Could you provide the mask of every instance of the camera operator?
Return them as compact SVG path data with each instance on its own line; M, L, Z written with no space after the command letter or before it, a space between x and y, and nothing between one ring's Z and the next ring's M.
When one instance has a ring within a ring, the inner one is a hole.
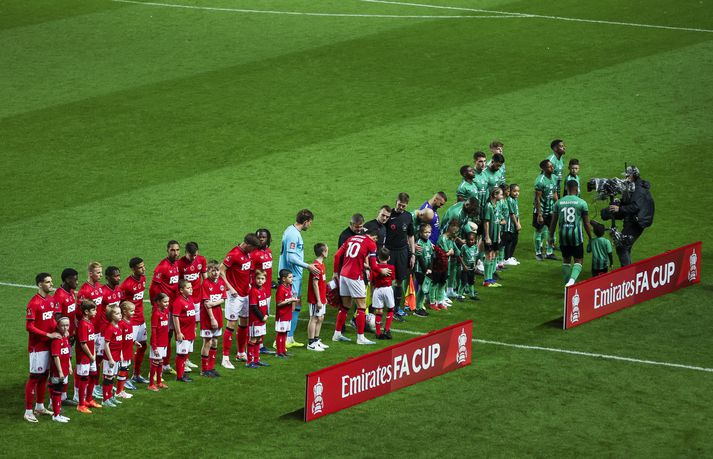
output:
M650 183L641 179L639 169L635 166L628 166L625 171L626 181L631 183L622 194L621 204L612 203L608 208L611 217L624 220L620 243L616 244L616 251L622 267L631 264L631 251L634 244L646 228L652 224L654 212L654 203L650 191ZM601 213L604 218L606 210Z

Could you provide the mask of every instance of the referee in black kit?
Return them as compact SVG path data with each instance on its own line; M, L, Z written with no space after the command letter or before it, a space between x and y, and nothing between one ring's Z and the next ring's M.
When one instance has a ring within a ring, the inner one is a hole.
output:
M396 204L386 225L386 240L385 245L390 251L390 261L395 267L396 284L393 288L396 311L394 317L401 322L407 314L402 307L403 295L403 281L408 281L411 270L415 264L413 216L406 211L410 198L407 193L403 192L398 195Z

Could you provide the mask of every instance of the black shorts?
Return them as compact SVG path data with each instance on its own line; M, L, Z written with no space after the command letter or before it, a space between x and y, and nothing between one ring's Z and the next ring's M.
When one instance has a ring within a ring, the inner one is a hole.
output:
M592 268L592 276L594 277L605 274L608 272L608 269L596 269Z
M395 278L397 282L401 282L409 278L410 273L409 262L409 254L408 247L405 247L401 249L390 249L390 263L394 265L395 269Z
M539 224L537 221L537 214L533 213L533 215L532 226L538 231L544 226L550 227L549 226L551 222L551 214L547 215L543 215L543 224Z
M567 258L571 257L577 259L582 259L584 255L583 243L577 246L572 246L560 245L561 252L563 258Z
M493 242L490 244L484 243L484 247L485 251L498 251L501 245L501 243L499 242Z
M434 272L436 271L432 272L430 276L433 284L445 284L447 280L448 276L448 272Z

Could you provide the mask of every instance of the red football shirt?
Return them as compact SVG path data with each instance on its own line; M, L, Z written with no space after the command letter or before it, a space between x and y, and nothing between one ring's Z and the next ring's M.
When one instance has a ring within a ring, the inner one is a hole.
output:
M149 290L150 299L153 303L154 298L160 293L168 295L171 304L178 294L179 271L176 263L172 263L166 258L159 263L155 269Z
M385 287L391 287L395 279L395 269L394 265L383 263L379 263L376 270L371 270L371 281L374 288ZM383 276L378 270L383 268L387 268L391 270L391 274L388 276Z
M354 280L363 280L364 265L367 260L372 270L374 270L376 265L376 255L377 245L372 239L364 235L355 235L346 240L336 253L334 259L334 269L341 276Z
M158 307L153 308L151 322L151 332L150 343L152 347L167 347L169 344L169 312L168 308L162 311Z
M195 326L195 308L191 299L187 299L182 295L178 295L174 301L172 308L173 317L178 317L179 319L180 330L186 340L195 340L196 335Z
M114 361L121 361L121 352L123 345L123 336L121 331L118 325L114 325L113 323L109 323L105 328L103 332L103 336L106 344L108 344L111 355ZM105 350L105 356L108 360L108 357Z
M293 297L292 292L292 286L280 284L277 290L276 295L276 305L281 303L288 299ZM290 321L292 318L292 303L285 306L277 307L276 321Z
M80 288L77 293L77 302L80 303L84 300L89 300L94 302L98 306L102 303L103 295L103 285L98 282L92 284L89 282L85 282Z
M326 269L324 264L316 260L312 263L318 268L320 272L319 276L317 276L319 297L322 304L326 304ZM308 302L311 304L317 304L317 297L315 293L313 285L313 281L315 277L310 270L308 285Z
M120 288L123 293L124 297L135 305L135 313L131 320L131 325L140 325L145 323L143 300L144 298L145 284L146 276L142 276L137 280L133 275L128 277L120 284Z
M50 367L51 371L50 375L53 377L59 377L59 369L56 365L54 357L59 357L61 370L63 375L68 377L70 365L70 345L68 337L60 337L62 338L52 340L51 345L51 354L52 358Z
M70 291L65 290L64 288L60 287L55 291L54 298L58 304L60 316L65 316L69 318L69 336L74 336L76 328L76 299L74 290L70 289Z
M119 323L119 327L121 331L123 343L122 344L122 356L121 360L127 361L132 360L133 356L134 337L133 336L133 327L129 321L122 319Z
M271 248L267 247L264 249L255 249L250 254L252 265L251 279L254 284L255 270L262 270L266 272L266 281L263 287L267 292L269 297L271 292L272 274L272 267L273 257Z
M210 319L207 312L206 302L216 302L227 298L227 290L224 282L220 277L215 282L210 278L204 280L202 287L202 300L201 305L202 309L201 316L201 330L212 330ZM220 328L222 326L223 316L221 306L215 306L217 307L210 308Z
M76 346L77 364L87 364L91 363L90 357L82 349L81 343L85 343L92 354L95 355L95 338L94 327L91 321L84 319L79 321L77 329L77 341Z
M57 324L54 316L56 311L56 300L49 294L45 299L38 293L33 296L27 305L26 328L29 333L28 340L28 352L50 351L51 339L45 336L45 333L50 333L56 331Z
M180 277L190 282L193 288L192 299L194 303L200 303L202 295L201 288L201 284L203 280L203 275L207 270L207 261L202 255L198 255L190 262L186 256L179 259L176 263L178 267Z
M236 246L227 254L223 262L226 267L226 277L231 286L237 291L238 295L243 297L248 296L251 284L251 271L252 263L249 254L243 251L240 246Z
M264 288L252 287L249 296L249 303L250 307L249 316L249 323L253 326L260 326L265 324L265 320L260 320L258 316L253 311L252 306L256 304L264 317L266 315L269 303L269 296Z
M113 289L107 285L103 285L103 295L101 303L97 308L97 312L94 321L94 326L96 331L103 334L104 330L110 321L107 317L106 314L107 307L112 306L119 306L124 299L124 293L119 286L114 287Z

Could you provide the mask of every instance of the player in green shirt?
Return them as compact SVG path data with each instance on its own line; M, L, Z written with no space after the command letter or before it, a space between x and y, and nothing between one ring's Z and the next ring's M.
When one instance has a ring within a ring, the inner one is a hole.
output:
M420 227L418 233L419 237L416 245L421 249L416 251L416 262L414 268L414 274L419 286L416 298L416 308L425 310L425 300L430 294L432 285L431 278L431 266L433 261L434 251L434 247L432 243L429 239L432 232L432 228L430 224L423 223Z
M451 261L455 261L453 257L457 257L457 249L456 240L461 228L457 220L452 220L445 226L446 230L439 238L437 243L438 247L444 251L449 256L448 265L448 271L445 283L438 283L437 287L437 291L435 295L435 301L438 306L443 309L447 309L447 302L446 285L450 285L451 268Z
M461 230L456 237L460 239L459 244L463 243L467 234L477 229L478 216L480 205L476 198L471 197L466 201L462 201L455 204L448 209L442 219L441 227L444 228L448 227L450 221L457 221Z
M463 179L456 191L457 199L459 201L464 201L471 197L479 198L479 191L477 185L473 181L475 174L473 167L465 165L460 168L460 173Z
M568 195L560 199L554 204L552 221L549 228L551 235L555 235L555 229L559 221L560 247L562 252L563 262L562 267L563 277L567 287L574 284L582 270L583 254L583 242L582 225L586 231L589 241L592 237L589 220L587 203L575 195L578 187L577 182L572 180L566 183ZM553 243L552 236L549 243ZM574 263L572 266L572 258L574 258Z
M478 222L482 217L484 207L488 199L488 179L485 173L486 165L486 157L485 153L481 151L474 152L474 165L475 163L473 182L477 190L477 197L480 207L478 217Z
M580 196L580 179L578 174L580 169L579 160L575 158L571 158L569 162L569 173L565 179L565 183L571 180L577 181L578 187L576 196ZM567 195L567 191L565 188L564 195Z
M475 280L475 271L479 252L477 242L477 238L475 233L469 233L465 244L463 244L460 250L460 255L462 266L461 286L459 292L462 296L467 295L474 300L479 300L474 284Z
M534 236L535 256L537 260L543 260L542 251L542 246L543 242L547 242L546 253L546 259L558 260L553 254L554 246L554 239L550 240L548 228L551 222L552 212L552 207L555 201L559 198L557 190L556 180L553 174L554 168L553 164L548 160L544 160L539 164L542 172L536 179L534 185L535 193L532 224L535 229Z
M564 167L564 161L563 157L566 151L566 146L563 140L559 139L556 139L551 142L551 149L553 153L547 158L554 165L554 176L556 180L558 195L561 190Z
M508 218L503 233L502 238L505 248L505 265L514 266L521 263L514 257L514 252L517 244L521 227L519 216L519 199L520 187L516 184L509 185L509 196L507 197L508 211Z
M485 177L487 181L488 189L489 194L495 187L499 187L503 178L502 177L499 171L504 162L504 157L500 154L495 154L492 158L488 167L484 171Z
M484 220L483 223L485 227L484 232L484 248L486 252L483 287L502 287L494 280L494 274L496 270L496 255L499 249L500 239L501 225L505 223L504 219L499 210L498 201L503 199L503 194L501 188L495 187L490 194L490 201L486 204Z
M489 149L492 155L499 154L503 156L503 162L498 172L499 180L499 184L506 184L506 169L504 159L504 144L498 140L494 140L489 144Z
M603 237L605 232L605 227L600 223L595 221L591 221L592 228L596 237L591 240L587 247L587 252L592 254L592 276L597 276L606 273L613 264L612 246L610 241Z
M509 187L503 184L499 186L503 193L503 198L499 200L497 204L498 208L498 211L503 219L500 227L501 237L501 241L499 245L498 253L496 259L498 269L504 269L505 251L505 244L502 235L505 230L510 219L510 209L507 200L509 196Z
M422 224L427 223L430 225L434 217L434 213L433 209L429 208L425 208L421 209L417 209L413 211L410 211L412 218L414 234L415 235L419 234L420 228Z

